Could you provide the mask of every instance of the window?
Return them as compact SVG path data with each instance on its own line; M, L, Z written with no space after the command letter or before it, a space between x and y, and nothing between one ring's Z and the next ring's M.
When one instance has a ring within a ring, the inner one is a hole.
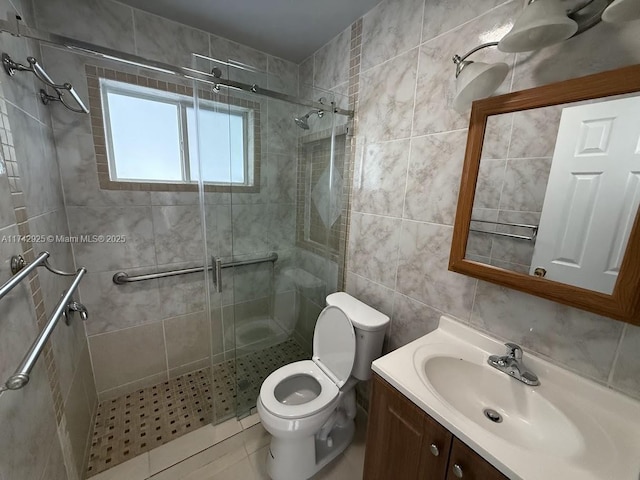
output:
M201 173L205 184L253 186L254 156L253 125L255 121L252 108L206 100L199 101L200 143L199 153L197 147L196 115L193 99L189 96L102 78L100 82L108 159L109 176L111 181L119 182L188 184L197 182ZM200 156L200 168L198 164L198 152Z

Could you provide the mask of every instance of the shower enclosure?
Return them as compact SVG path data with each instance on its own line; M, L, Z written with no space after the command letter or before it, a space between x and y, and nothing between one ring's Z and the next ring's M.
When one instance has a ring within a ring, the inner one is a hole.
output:
M211 72L222 79L281 92L280 99L236 88L218 87L195 80L193 86L199 174L200 204L203 228L203 261L215 266L206 279L207 300L212 323L211 354L213 421L217 423L233 416L244 417L255 407L261 384L271 372L285 364L311 357L313 330L326 295L339 289L339 262L345 247L343 191L345 186L347 116L335 113L334 105L344 105L346 100L331 92L312 92L311 107L291 100L298 96L297 77L283 78L251 66L194 55L193 65L198 71Z

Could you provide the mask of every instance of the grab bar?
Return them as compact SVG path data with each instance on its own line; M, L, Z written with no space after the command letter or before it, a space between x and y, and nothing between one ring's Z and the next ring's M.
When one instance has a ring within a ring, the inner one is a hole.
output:
M16 390L22 388L29 382L31 372L45 345L56 326L60 317L69 303L80 282L87 271L85 267L81 267L77 272L72 284L56 306L51 316L17 369L13 375L5 382L4 386L0 386L0 392L6 390ZM35 262L25 268L23 271L32 266ZM38 258L43 257L42 253Z
M188 274L202 272L205 270L205 266L173 270L165 271L147 274L131 276L125 272L117 272L112 279L115 284L121 285L135 282ZM222 269L261 263L270 262L275 262L279 259L277 253L273 253L267 257L246 260L232 261L223 264L219 258L215 258L214 265L206 267L207 271L216 269L215 281L217 288L221 288L220 284L221 274L217 273Z
M0 288L0 300L7 294L18 284L35 269L39 266L45 263L50 255L47 251L38 254L40 255L31 263L25 266L23 258L18 256L11 257L11 268L13 273L15 269L19 270L4 284ZM17 267L17 266L21 259L23 268Z

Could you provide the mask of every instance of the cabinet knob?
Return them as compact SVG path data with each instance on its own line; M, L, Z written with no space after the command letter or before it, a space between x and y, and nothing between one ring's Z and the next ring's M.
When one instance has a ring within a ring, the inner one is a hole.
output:
M456 478L463 478L463 471L461 466L457 464L454 464L453 468L453 472Z
M430 448L430 452L431 452L433 456L439 456L439 450L436 444L434 443L435 444L431 444Z

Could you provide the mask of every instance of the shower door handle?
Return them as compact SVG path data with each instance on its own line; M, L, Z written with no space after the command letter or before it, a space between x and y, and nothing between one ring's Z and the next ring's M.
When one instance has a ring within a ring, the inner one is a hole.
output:
M214 269L213 267L214 273L214 283L216 287L216 291L221 294L222 290L222 260L218 257L213 257Z

